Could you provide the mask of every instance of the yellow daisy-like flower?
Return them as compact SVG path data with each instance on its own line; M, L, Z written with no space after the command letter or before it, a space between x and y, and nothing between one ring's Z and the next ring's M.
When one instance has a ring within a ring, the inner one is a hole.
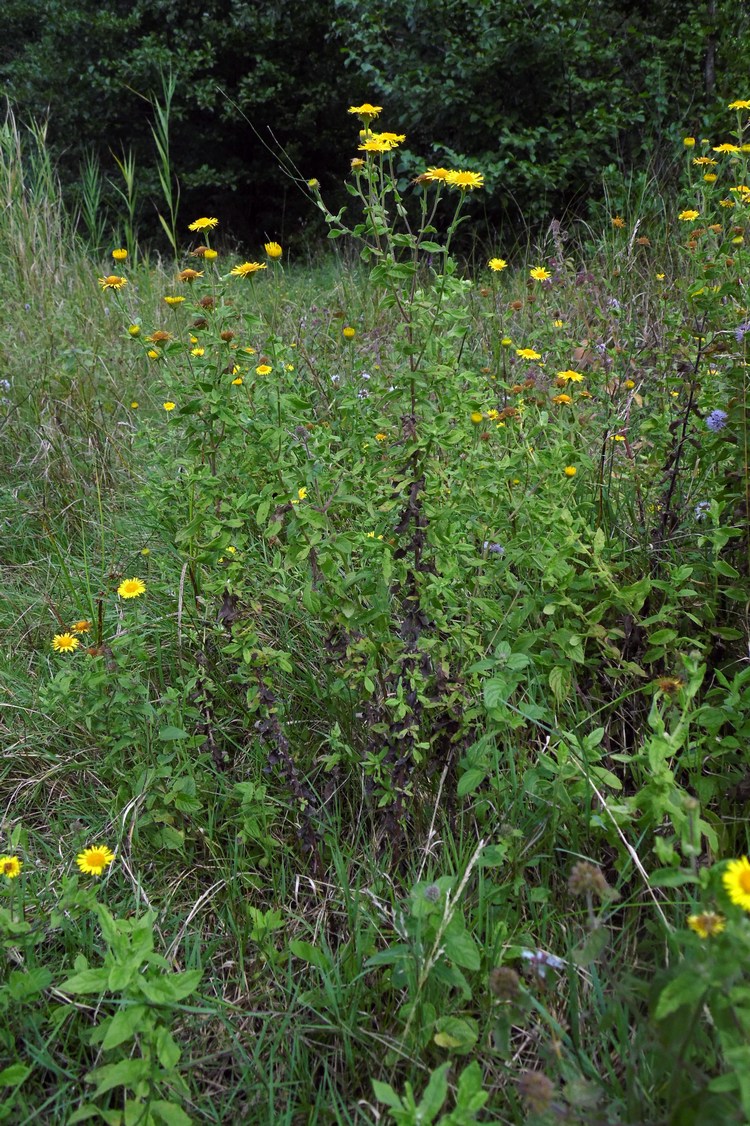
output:
M541 354L530 348L516 349L516 354L521 358L529 361L541 359Z
M365 167L366 162L361 158L351 158L351 171L358 171Z
M172 401L165 401L163 404L163 409L167 412L173 411L176 407L176 403Z
M217 259L218 253L215 249L211 248L205 248L203 255L204 260L212 260Z
M709 157L705 156L701 156L693 159L692 163L697 166L717 166L717 161Z
M20 859L14 856L5 855L0 857L0 874L10 880L17 878L20 874L23 863Z
M180 295L179 296L167 295L162 299L170 306L176 306L182 303L186 300L184 296Z
M91 632L92 625L89 620L80 620L72 624L71 631L75 634L83 634Z
M141 332L141 327L136 324L131 324L128 328L128 333L133 337L138 337Z
M383 442L387 440L387 434L383 432L378 432L375 436L376 441Z
M72 633L67 632L60 634L54 635L52 642L53 651L64 653L73 652L79 647L81 643L78 638L74 637Z
M564 393L560 393L552 398L552 402L561 405L570 405L573 401L570 395Z
M708 183L714 183L717 179L717 175L713 173L706 173L703 177L704 181Z
M113 260L118 261L123 261L127 259L128 253L127 249L123 248L115 248L111 253Z
M727 108L735 110L750 109L750 100L736 100L729 104Z
M741 907L745 910L750 911L750 861L746 855L739 859L730 861L722 877L722 882L731 902Z
M188 229L193 232L215 229L219 223L218 219L214 217L204 217L198 219L189 225Z
M484 187L484 179L482 173L471 171L449 171L445 177L446 183L463 191L478 189Z
M127 283L127 279L117 275L107 275L109 276L99 278L98 281L103 291L110 290L116 291L122 289Z
M734 144L728 143L723 143L718 146L713 146L713 151L721 153L737 153L741 151L740 147Z
M551 277L551 273L543 267L539 266L530 269L529 274L532 279L542 281L546 281Z
M733 208L735 205L734 201L729 199L723 199L719 201L719 205L726 208Z
M202 271L197 271L191 268L186 268L178 273L177 280L188 283L193 283L198 278L204 276Z
M390 153L400 142L396 140L391 140L388 136L377 134L371 134L362 143L358 145L358 151L381 153Z
M615 216L611 218L611 223L613 227L621 229L626 226L625 220L619 215L615 215Z
M359 106L352 106L348 108L348 113L371 119L377 117L382 111L383 107L373 105L369 103L365 103Z
M565 475L570 478L574 477L577 473L577 467L569 465L565 467L563 471Z
M478 411L473 411L470 416L471 421L474 425L478 425L482 423L484 416L482 412Z
M264 244L264 249L269 258L274 259L278 259L282 257L283 251L281 245L274 241Z
M195 347L190 350L190 354L197 358L203 356L205 353L205 349L201 347Z
M501 258L493 257L488 262L488 267L495 272L499 272L507 268L507 261Z
M259 364L255 370L257 375L264 376L270 374L272 370L271 366L267 364Z
M635 381L631 379L626 379L623 384L623 387L628 390L632 390L635 386Z
M726 921L725 917L715 912L705 912L698 915L692 915L687 918L687 925L692 930L702 939L707 939L721 933L725 929Z
M130 405L131 409L138 409L139 407L139 402L134 400L135 401L131 401Z
M512 339L506 336L501 339L501 345L504 347L508 347L512 346Z
M688 136L683 138L683 145L687 148L691 148L695 146L696 142L696 137Z
M693 221L699 217L699 212L694 209L688 209L679 213L678 219L684 221Z
M307 487L302 487L298 489L297 498L292 498L290 503L293 505L299 504L298 503L303 500L307 498Z
M345 326L342 330L343 336L347 339L352 339L356 336L356 331L354 327L350 326Z
M571 369L557 372L557 378L565 382L579 382L583 381L584 377L583 375Z
M497 421L500 416L499 411L493 408L486 411L486 416L489 420L493 421Z
M243 380L242 377L238 377L233 380L232 381L232 385L235 386L239 386L243 384Z
M440 167L429 167L423 175L428 182L438 182L445 181L450 174L450 170Z
M146 584L139 578L135 577L133 578L124 580L117 588L117 594L124 599L129 599L137 597L145 593L146 589Z
M230 271L231 275L241 277L246 277L258 271L267 269L267 264L263 263L248 261L235 267Z
M114 854L106 845L100 845L87 848L77 856L76 861L78 867L82 873L99 877L115 858Z

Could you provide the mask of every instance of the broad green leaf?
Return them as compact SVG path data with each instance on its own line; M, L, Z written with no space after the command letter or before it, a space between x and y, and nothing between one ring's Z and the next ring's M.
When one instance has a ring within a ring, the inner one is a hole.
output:
M116 1047L133 1038L134 1034L144 1026L144 1019L149 1011L146 1005L131 1005L118 1011L112 1018L106 1033L102 1041L102 1048L106 1050Z
M138 978L138 985L141 993L150 1001L157 1004L169 1004L183 1000L192 994L197 987L202 977L202 970L192 970L152 979Z
M69 978L59 986L61 991L72 994L101 993L107 990L109 970L104 968L85 970Z
M433 1041L440 1047L463 1054L471 1050L478 1040L478 1026L476 1021L470 1018L445 1017L437 1021L437 1030Z
M662 990L657 1003L654 1016L656 1020L660 1020L684 1006L694 1004L702 998L708 987L704 979L694 972L680 974L675 978Z
M32 1072L32 1067L19 1062L15 1062L4 1069L0 1073L0 1087L17 1086L23 1083L28 1076Z

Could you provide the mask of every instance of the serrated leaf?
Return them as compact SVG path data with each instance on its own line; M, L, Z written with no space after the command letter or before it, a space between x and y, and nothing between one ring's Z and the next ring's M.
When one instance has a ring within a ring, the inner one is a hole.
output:
M458 796L462 797L472 793L479 788L487 776L487 770L479 768L470 768L461 777L458 783L456 790Z
M479 949L471 935L466 931L459 931L455 933L446 933L443 949L446 956L457 965L463 968L471 970L478 970L481 963L481 957Z
M680 974L670 982L662 991L659 997L654 1014L656 1020L661 1020L685 1005L694 1004L703 996L707 988L706 981L699 975L693 972Z

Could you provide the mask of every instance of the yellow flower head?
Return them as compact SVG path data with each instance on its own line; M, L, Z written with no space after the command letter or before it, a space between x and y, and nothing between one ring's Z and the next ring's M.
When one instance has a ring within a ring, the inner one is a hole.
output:
M163 409L167 412L173 411L176 407L176 403L172 401L165 401L163 404Z
M256 367L256 374L260 376L264 376L270 374L272 371L272 367L267 364L261 364Z
M114 854L107 846L101 845L87 848L77 856L76 861L78 867L82 873L99 877L115 858Z
M566 476L571 478L575 476L577 472L577 467L569 465L565 467L563 471Z
M423 175L428 182L436 182L445 181L450 174L450 170L440 167L429 167Z
M128 328L128 332L132 337L136 337L140 335L141 329L139 325L135 324L131 324Z
M573 401L570 395L564 393L560 393L552 398L552 402L553 402L559 405L570 405Z
M317 191L320 187L320 181L316 178L312 178L307 181L307 186L313 191Z
M579 382L583 381L584 377L583 375L571 369L557 372L557 378L565 382Z
M232 385L235 386L239 386L243 384L243 380L242 377L238 377L233 380L232 381Z
M130 404L131 409L138 409L139 405L139 401L133 400Z
M717 161L709 157L705 156L701 156L693 159L692 163L697 166L717 166Z
M728 108L735 110L750 109L750 100L737 100L729 103Z
M474 425L478 425L482 423L484 417L482 412L478 411L473 411L470 416L471 421Z
M177 296L168 295L164 297L164 302L171 306L177 306L185 301L185 297L181 295Z
M123 248L115 248L111 253L113 260L118 261L123 261L128 258L128 253L127 249Z
M717 179L717 175L713 173L706 173L703 177L704 181L708 183L714 183Z
M264 244L264 249L269 258L274 259L278 259L282 257L283 251L281 246L274 240Z
M378 432L375 436L376 441L381 442L385 442L387 439L387 434L383 432Z
M198 358L205 354L205 349L201 347L195 347L190 350L190 354L195 357Z
M370 133L358 147L358 151L381 153L386 153L390 152L406 139L404 135Z
M713 146L713 151L720 153L737 153L741 151L740 147L734 144L728 143L723 143L718 146Z
M204 217L198 219L189 225L188 228L190 231L195 232L206 230L212 230L216 228L219 222L217 218L213 217Z
M695 146L696 142L696 137L688 136L683 138L683 145L687 148L691 148Z
M626 225L625 221L620 215L615 215L611 220L612 227L623 229Z
M383 107L373 105L369 103L365 103L359 106L350 106L347 113L356 115L368 119L372 119L378 116L382 111Z
M20 859L14 856L0 856L0 874L11 880L17 878L20 874L23 863Z
M346 325L348 326L343 327L342 332L343 336L347 339L352 339L356 336L356 331L354 327Z
M679 213L678 219L684 221L693 221L699 217L699 211L692 209L688 209Z
M209 261L216 259L219 253L214 249L208 247L203 251L203 256L204 260Z
M750 861L746 855L739 859L730 861L722 877L722 882L731 902L741 907L746 911L750 911Z
M81 634L90 633L92 626L90 620L79 620L71 625L71 631L75 634Z
M501 339L501 345L504 347L508 347L512 346L512 339L506 336Z
M268 267L265 263L253 262L248 261L235 267L230 271L231 275L241 277L247 277L260 270L264 270Z
M182 282L193 283L198 278L203 276L203 271L197 271L191 268L186 268L178 273L177 280Z
M103 291L110 289L116 291L122 289L127 283L127 279L123 277L115 275L107 275L109 276L99 278L98 281Z
M516 353L520 358L531 361L541 359L541 355L533 349L529 348L516 349Z
M450 186L455 187L462 191L471 191L484 187L484 181L483 174L471 171L449 171L445 177L445 180Z
M365 167L365 161L361 158L352 158L351 163L351 170L356 171L360 170Z
M74 637L71 633L68 632L60 634L54 635L52 642L53 651L63 653L74 652L81 644L78 638Z
M725 929L726 921L723 916L714 912L705 912L698 915L692 915L688 917L687 922L688 927L705 940L720 933Z
M118 587L117 592L120 597L124 599L129 599L137 597L145 593L146 589L146 584L140 579L136 577L124 580Z
M488 262L488 266L492 271L497 272L504 270L507 266L507 261L498 257L493 257Z
M539 266L530 269L529 274L532 279L542 281L546 281L551 277L551 273L543 267Z

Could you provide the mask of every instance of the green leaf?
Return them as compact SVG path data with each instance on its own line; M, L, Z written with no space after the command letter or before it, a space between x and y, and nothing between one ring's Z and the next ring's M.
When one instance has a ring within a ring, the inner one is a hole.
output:
M132 1005L121 1009L112 1017L102 1042L102 1049L111 1049L133 1038L136 1032L145 1027L144 1019L149 1011L146 1005Z
M292 940L289 944L289 949L293 955L314 966L322 970L330 970L330 960L324 952L312 944L302 940Z
M94 1097L98 1096L117 1087L123 1087L135 1090L139 1083L148 1077L153 1066L150 1060L140 1058L124 1060L95 1069L88 1073L85 1077L87 1081L97 1084Z
M162 741L172 741L181 740L189 737L189 734L184 729L172 726L166 726L159 729L158 738Z
M601 957L608 945L611 937L608 928L601 926L594 929L586 938L583 943L572 952L571 959L576 965L583 966L591 965Z
M191 970L183 972L152 979L138 978L138 985L141 992L150 1002L157 1004L168 1004L180 1001L191 995L197 987L202 977L202 970Z
M402 1104L401 1099L390 1085L384 1082L375 1079L371 1079L374 1095L378 1101L393 1109L402 1109Z
M438 1046L454 1051L460 1054L465 1054L473 1048L478 1039L478 1026L476 1021L470 1018L445 1017L437 1021L437 1030L433 1039Z
M51 983L53 974L45 967L37 967L26 972L20 971L12 971L8 978L8 993L15 1001L28 1001L37 998Z
M23 1083L28 1076L32 1072L32 1067L25 1065L20 1062L16 1062L3 1069L0 1073L0 1087L18 1086Z
M694 972L680 974L675 978L662 990L657 1003L654 1016L656 1020L661 1020L685 1005L692 1005L701 999L707 990L707 985L703 978Z
M106 992L109 974L109 970L104 968L85 970L69 978L59 986L61 991L72 994L99 993Z
M478 768L471 768L462 775L458 783L456 790L458 796L462 797L472 793L479 788L487 776L487 770Z
M454 933L447 933L444 942L444 952L447 957L460 967L471 970L478 970L481 963L481 957L479 949L471 935L465 929Z
M190 1126L193 1120L177 1105L171 1102L164 1100L152 1100L149 1105L152 1114L166 1124L166 1126Z
M418 1122L431 1123L440 1111L445 1101L448 1091L448 1083L447 1076L451 1065L451 1061L447 1061L433 1071L422 1095L418 1108Z
M169 1029L163 1026L158 1029L156 1040L156 1045L157 1055L161 1066L167 1070L171 1070L175 1068L181 1057L181 1050L176 1042Z

